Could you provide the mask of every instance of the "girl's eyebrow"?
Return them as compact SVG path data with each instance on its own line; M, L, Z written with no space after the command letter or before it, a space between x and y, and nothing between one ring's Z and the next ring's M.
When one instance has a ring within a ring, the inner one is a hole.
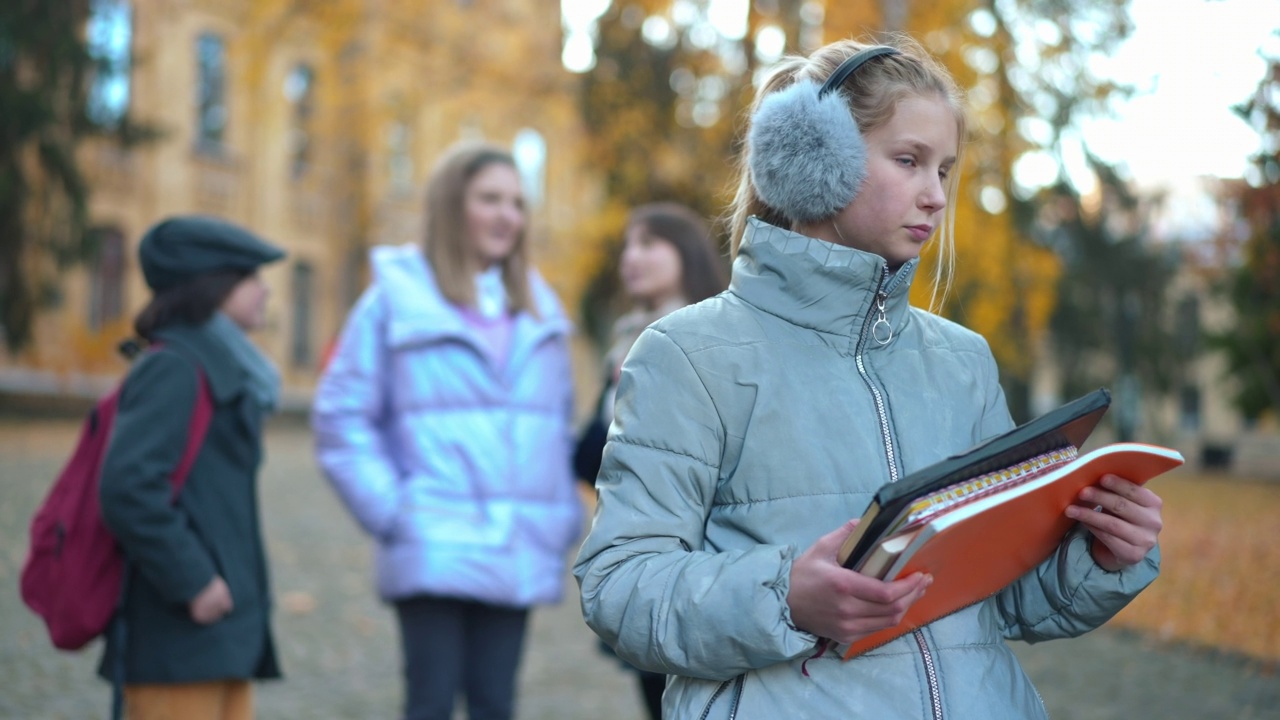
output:
M919 154L929 154L934 152L934 148L926 142L916 139L906 139L901 142L914 151ZM953 164L956 160L956 155L952 154L942 159L942 164Z

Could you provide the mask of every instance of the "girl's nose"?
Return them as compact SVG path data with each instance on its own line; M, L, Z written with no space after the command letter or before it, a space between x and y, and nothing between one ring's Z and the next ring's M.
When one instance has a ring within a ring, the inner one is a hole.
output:
M920 197L920 206L925 209L935 212L944 208L947 202L945 180L941 177L935 176L922 193Z
M509 203L504 206L505 214L506 218L510 221L518 224L523 222L524 216L523 210L517 203Z

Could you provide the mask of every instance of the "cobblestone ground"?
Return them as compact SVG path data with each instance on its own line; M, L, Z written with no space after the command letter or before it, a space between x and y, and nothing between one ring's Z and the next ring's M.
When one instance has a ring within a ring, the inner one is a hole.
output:
M310 457L310 438L301 423L280 420L269 432L261 495L277 600L276 633L287 680L258 686L258 716L264 720L393 720L399 704L398 655L391 612L371 594L369 545L336 502ZM1143 638L1104 629L1080 639L1016 648L1055 720L1204 719L1280 719L1280 681L1272 668L1208 651L1157 644ZM0 719L75 720L106 717L109 688L94 677L99 647L72 654L52 650L37 619L22 604L17 590L19 569L26 551L28 519L74 441L76 423L67 421L0 419ZM520 674L519 720L642 719L633 678L598 653L571 592L566 603L536 611Z

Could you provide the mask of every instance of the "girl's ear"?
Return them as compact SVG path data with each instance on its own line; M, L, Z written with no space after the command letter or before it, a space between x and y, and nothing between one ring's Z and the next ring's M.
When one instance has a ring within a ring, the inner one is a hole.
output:
M749 173L760 199L795 223L810 224L830 219L852 201L866 176L866 145L856 122L839 90L847 78L865 63L877 57L900 54L896 49L886 46L873 46L859 51L842 62L821 87L811 80L802 80L763 99L751 120L747 145Z

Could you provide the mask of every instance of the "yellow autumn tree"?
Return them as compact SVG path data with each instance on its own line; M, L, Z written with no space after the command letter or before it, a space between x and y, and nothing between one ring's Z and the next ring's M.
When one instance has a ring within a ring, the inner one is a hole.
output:
M719 36L707 17L708 3L674 3L667 0L647 0L614 4L597 20L596 66L584 75L580 107L588 133L587 154L602 179L605 199L603 210L579 232L593 252L588 270L592 277L580 309L587 331L600 340L617 311L616 264L623 226L630 207L654 201L676 201L690 206L709 219L719 217L730 198L731 158L738 117L744 102L749 100L749 69L742 52L742 39Z

